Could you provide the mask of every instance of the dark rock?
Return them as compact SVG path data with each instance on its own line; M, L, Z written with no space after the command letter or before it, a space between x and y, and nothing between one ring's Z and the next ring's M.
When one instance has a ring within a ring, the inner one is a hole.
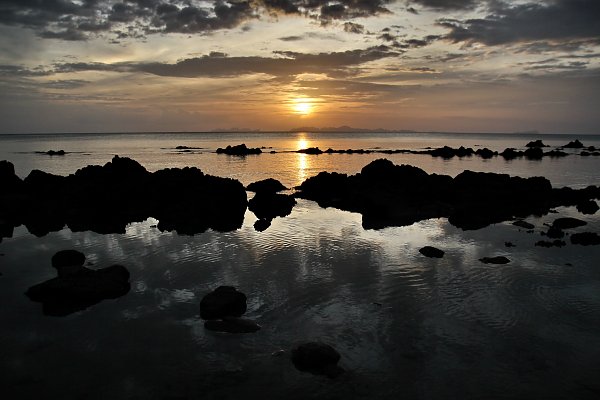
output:
M522 157L524 152L520 151L516 151L515 149L511 148L507 148L501 153L500 154L503 158L507 160L511 160L515 158Z
M536 140L535 141L531 141L525 145L527 146L525 147L532 148L548 147L541 141L543 140Z
M85 262L86 258L84 254L78 251L74 250L61 250L54 254L51 260L52 266L57 269L59 277L71 275L79 271L83 266Z
M557 239L563 238L565 236L564 232L560 229L555 227L550 227L546 233L545 234L548 238Z
M200 303L200 308L201 318L207 320L218 319L222 319L225 317L239 317L245 313L247 308L246 301L246 295L235 288L231 286L221 286L205 296Z
M441 258L443 257L445 253L441 250L431 246L425 246L419 250L420 253L427 257L434 258Z
M577 210L583 214L594 215L600 208L597 203L593 200L587 200L580 203L576 206Z
M292 353L291 358L294 365L299 371L308 372L318 375L326 375L333 378L343 371L337 364L342 356L331 346L327 344L319 342L307 342L299 345L292 349Z
M559 218L553 221L552 226L553 228L560 229L568 229L575 228L587 225L587 222L574 218L569 217L565 217L563 218Z
M566 148L577 148L577 149L585 147L577 138L575 141L571 141L566 145L562 147Z
M276 193L283 190L287 190L287 188L281 184L278 180L271 178L251 183L246 188L246 190L255 192L259 192Z
M253 198L248 203L248 209L254 213L259 219L272 219L276 217L284 217L290 214L297 201L293 196L281 194L265 192L257 192Z
M67 276L54 278L29 288L26 294L31 300L43 303L43 311L45 315L56 316L64 316L85 309L106 299L114 299L127 294L130 289L129 278L129 273L126 268L120 265L114 265L103 269L93 270L83 267L76 272Z
M266 219L258 219L254 224L254 229L259 232L263 232L264 231L270 227L272 222L272 219L264 218Z
M215 151L219 154L224 154L238 156L243 156L257 154L261 154L262 150L259 148L248 148L244 143L239 145L233 146L228 145L226 148L219 148Z
M477 155L484 159L488 159L498 154L498 153L493 151L486 148L482 148L484 149L478 149L475 152Z
M209 330L218 332L235 333L252 333L260 330L261 326L252 320L244 318L234 317L223 317L222 319L210 320L205 321L204 327Z
M546 152L545 151L544 156L550 157L552 158L565 157L569 155L568 153L558 150L551 150L553 151Z
M297 153L309 154L314 155L322 154L324 152L317 147L313 147L311 148L301 149L297 150Z
M523 155L528 159L534 160L541 160L544 155L544 154L543 150L539 147L532 147L524 151Z
M513 222L513 225L519 227L526 229L532 229L535 227L534 225L523 220L518 220Z
M62 149L57 151L51 150L47 151L45 154L52 156L63 156L67 153Z
M509 247L508 248L512 247L516 247L512 242L508 241L507 241L505 242L504 243L505 247Z
M480 261L487 264L506 264L510 262L511 261L507 258L503 256L497 256L493 257L484 257L478 260Z
M566 242L557 239L553 241L539 241L535 243L535 246L542 247L550 248L551 247L562 247L566 245Z
M594 232L584 232L580 233L575 233L571 235L570 239L572 244L577 244L586 246L589 245L596 245L600 244L600 235Z

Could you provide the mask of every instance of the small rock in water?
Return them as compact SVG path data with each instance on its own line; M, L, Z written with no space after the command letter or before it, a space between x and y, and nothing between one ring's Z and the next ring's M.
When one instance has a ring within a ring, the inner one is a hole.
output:
M512 243L513 242L508 241L504 242L505 247L517 247Z
M221 319L213 320L209 320L205 321L204 325L206 329L213 331L231 333L252 333L258 331L262 327L252 320L246 318L232 317L224 317Z
M271 226L272 220L267 218L261 218L263 219L258 219L253 225L255 230L259 232L263 232Z
M484 257L479 259L479 261L480 261L487 264L506 264L510 262L511 261L507 258L503 256L497 256L495 257Z
M583 214L592 215L596 213L600 208L596 202L592 200L588 200L580 203L576 206L577 210Z
M596 245L600 244L600 237L597 233L591 232L583 232L581 233L576 233L571 235L570 239L572 244L577 244L586 246L589 245Z
M247 308L246 301L246 295L235 288L231 286L221 286L205 296L200 303L200 308L201 318L206 320L219 319L226 317L239 317L245 313Z
M442 258L444 255L444 251L441 250L431 246L425 246L419 250L420 253L427 257L434 258Z
M562 229L568 229L575 228L587 225L587 222L581 220L576 218L566 217L562 218L559 218L554 221L552 225L553 228Z
M64 277L78 273L82 269L85 262L86 258L84 254L76 250L61 250L54 254L51 260L52 266L57 269L59 277Z
M318 375L325 375L333 379L343 371L337 364L341 357L339 353L330 345L320 342L308 342L299 345L292 349L292 361L294 365L298 370L312 373Z
M548 238L557 239L563 238L565 235L565 233L560 229L554 227L550 227L546 233L542 232L542 234L547 236Z
M539 241L535 243L535 246L542 247L550 248L551 247L562 247L566 245L566 242L563 241L558 239L553 240L555 241Z
M511 223L515 226L520 227L526 229L532 229L535 227L534 225L523 220L518 220Z

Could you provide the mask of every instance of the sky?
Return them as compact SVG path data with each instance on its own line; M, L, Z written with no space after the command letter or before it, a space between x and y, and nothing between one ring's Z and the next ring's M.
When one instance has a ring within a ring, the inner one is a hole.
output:
M195 131L242 129L273 131L305 127L334 127L343 125L371 129L464 132L523 132L600 134L600 0L194 0L0 0L0 133Z

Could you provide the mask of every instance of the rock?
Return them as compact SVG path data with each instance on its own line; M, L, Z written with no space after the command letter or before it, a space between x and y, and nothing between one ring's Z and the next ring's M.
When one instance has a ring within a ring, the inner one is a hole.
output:
M59 156L63 156L67 153L62 149L57 151L51 150L47 151L45 154L52 156L56 156L55 155Z
M200 308L201 318L206 320L221 319L225 317L239 317L245 313L247 309L246 300L246 295L235 288L231 286L221 286L205 296L200 303Z
M512 242L508 241L507 241L505 242L504 243L505 247L509 247L508 248L512 247L516 247Z
M308 372L319 375L326 375L330 377L334 377L344 370L336 366L342 356L331 346L321 342L307 342L299 345L292 349L291 354L291 358L294 365L298 370Z
M248 209L254 213L259 219L272 219L276 217L284 217L289 215L296 204L296 200L292 196L288 195L265 192L262 191L257 193L248 203Z
M83 267L76 272L66 276L54 278L29 288L25 294L32 300L43 303L43 311L45 315L56 316L64 316L85 309L106 299L114 299L127 294L130 289L129 278L129 273L126 268L120 265L114 265L100 270L93 270Z
M261 154L262 150L259 148L248 148L244 143L239 145L233 146L228 145L226 148L218 148L216 151L217 154L224 154L238 156L243 156L257 154Z
M534 159L538 160L543 158L544 154L543 150L539 147L532 147L526 150L525 150L523 154L526 158L530 159Z
M322 154L324 152L317 147L311 147L313 148L309 148L297 150L297 153L309 154L314 155Z
M566 145L562 147L566 148L577 148L577 149L585 147L577 138L575 141L571 141Z
M266 219L258 219L253 225L255 230L259 232L263 232L264 231L270 227L272 222L272 219L264 218Z
M600 208L597 203L593 200L587 200L580 203L576 206L577 210L583 214L594 215Z
M52 257L51 262L53 267L57 269L59 277L66 276L73 274L80 270L83 266L85 262L86 258L84 254L78 251L74 250L62 250L55 253Z
M420 253L427 257L434 258L441 258L443 257L445 253L441 250L431 246L425 246L419 250Z
M258 331L262 327L252 320L244 318L234 317L223 317L222 319L210 320L205 321L204 327L209 330L218 332L235 333L252 333Z
M568 153L558 150L551 150L553 151L545 152L544 155L545 156L553 158L565 157L569 155Z
M535 243L535 246L542 247L550 248L551 247L562 247L566 245L566 242L557 239L553 241L539 241Z
M531 141L525 145L527 146L525 147L532 148L548 147L542 141L542 140L537 139L539 140Z
M500 154L504 159L509 160L516 158L524 156L522 151L516 151L515 149L511 148L507 148Z
M596 245L600 244L600 235L594 232L584 232L580 233L575 233L571 235L570 239L572 244L585 245L583 246L592 245Z
M271 178L251 183L246 188L246 190L256 192L276 193L283 190L287 190L287 188L281 184L278 180Z
M563 218L559 218L553 221L552 226L553 228L560 229L568 229L575 228L587 225L587 222L574 218L569 217L565 217Z
M503 256L498 256L494 257L484 257L478 260L486 264L506 264L510 262L511 261L507 258Z
M515 226L520 227L526 229L532 229L535 227L534 225L523 220L518 220L511 223Z
M484 149L478 149L475 152L477 155L484 159L488 159L498 154L498 153L493 151L486 148L482 148Z
M555 227L550 227L546 233L545 234L548 238L557 239L563 238L565 235L563 231L562 230Z

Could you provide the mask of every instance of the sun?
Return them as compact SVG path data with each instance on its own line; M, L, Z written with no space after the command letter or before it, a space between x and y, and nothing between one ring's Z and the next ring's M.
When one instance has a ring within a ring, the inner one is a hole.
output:
M291 110L292 108L293 112L299 115L304 116L311 114L313 110L313 104L310 99L302 98L292 99Z

